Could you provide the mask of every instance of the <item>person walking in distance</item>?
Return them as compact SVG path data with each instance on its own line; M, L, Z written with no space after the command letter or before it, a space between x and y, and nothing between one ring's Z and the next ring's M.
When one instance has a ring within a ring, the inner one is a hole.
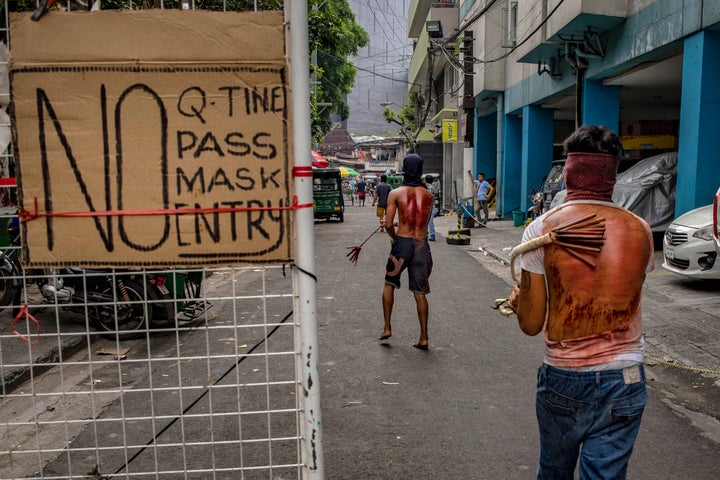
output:
M366 184L364 180L360 178L360 180L357 184L356 188L358 197L358 206L365 206L366 190Z
M385 221L385 229L391 240L392 245L386 268L385 283L382 294L382 301L384 321L384 328L379 340L386 340L392 336L391 321L395 292L400 286L400 275L407 269L408 273L409 289L414 295L420 327L420 336L418 341L412 344L417 349L428 350L428 323L429 309L426 295L430 292L429 279L433 264L428 239L427 228L433 205L433 196L427 189L422 180L423 159L418 155L410 154L404 158L402 170L403 178L402 185L391 191L388 197ZM395 226L395 218L396 212L398 217L397 230Z
M381 231L385 231L385 226L384 224L388 198L390 191L391 193L392 187L387 182L387 175L383 173L380 177L380 182L375 189L375 194L376 214L379 219Z
M469 169L467 173L473 183L476 196L476 201L477 205L475 209L475 215L477 220L480 221L481 225L486 225L489 217L488 203L489 199L493 194L495 190L493 186L485 180L485 174L481 172L477 174L477 180L473 179L472 173ZM484 216L481 221L478 217L478 210L482 209Z
M523 235L523 243L583 218L605 219L604 243L591 259L570 252L557 241L523 254L519 259L521 274L520 283L514 286L508 301L510 307L517 315L520 329L527 335L543 334L546 348L544 362L537 372L536 413L540 435L540 454L537 479L572 479L577 463L580 479L624 479L647 399L643 362L644 344L640 306L644 277L654 266L652 233L646 221L612 203L612 194L622 149L619 137L606 127L581 126L564 143L567 156L564 173L568 193L563 204L541 215L528 226Z
M431 175L425 175L425 183L428 190L433 196L433 207L428 225L428 237L429 241L435 241L435 233L434 218L437 214L436 199L436 188L434 184L434 177Z

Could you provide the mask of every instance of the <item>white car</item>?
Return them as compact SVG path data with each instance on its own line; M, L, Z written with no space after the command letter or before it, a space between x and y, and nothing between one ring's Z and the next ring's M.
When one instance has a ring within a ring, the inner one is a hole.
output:
M664 237L663 246L664 261L662 267L668 270L691 278L706 279L715 279L720 278L720 262L716 261L717 253L713 236L713 205L707 205L686 213L674 220L667 229Z
M720 254L720 187L715 195L714 199L713 210L713 234L715 242L716 249Z

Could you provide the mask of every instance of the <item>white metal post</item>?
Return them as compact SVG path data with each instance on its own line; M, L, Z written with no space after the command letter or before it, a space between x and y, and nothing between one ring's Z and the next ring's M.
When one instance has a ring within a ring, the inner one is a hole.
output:
M303 477L312 480L324 480L324 472L319 374L320 366L318 351L316 308L316 285L314 257L314 221L312 208L300 208L295 211L295 261L297 268L293 269L293 279L297 289L294 304L295 316L299 320L300 336L300 356L297 360L302 390L303 418L301 423L303 442L302 458L306 467L303 471ZM286 16L289 21L289 56L292 103L294 165L298 172L311 168L311 135L310 92L308 10L307 0L284 0ZM295 175L294 190L300 205L312 204L312 176Z

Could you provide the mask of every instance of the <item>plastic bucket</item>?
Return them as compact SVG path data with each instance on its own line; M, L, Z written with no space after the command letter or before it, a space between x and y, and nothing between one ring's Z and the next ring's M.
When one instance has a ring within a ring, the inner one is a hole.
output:
M513 211L513 222L515 227L519 227L523 225L524 219L524 212L520 211Z

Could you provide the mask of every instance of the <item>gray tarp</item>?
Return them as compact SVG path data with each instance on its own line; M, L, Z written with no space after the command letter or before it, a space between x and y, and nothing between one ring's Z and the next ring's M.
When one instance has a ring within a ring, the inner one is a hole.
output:
M642 160L627 170L618 174L613 194L613 201L618 205L628 209L648 222L653 232L664 232L674 218L674 213L676 190L677 160L677 152L670 152L647 158ZM563 201L567 192L563 190L556 195L551 206L555 207Z
M677 151L658 155L644 159L622 173L618 174L613 194L613 200L616 204L629 210L647 221L653 231L664 232L674 218L675 199L676 195Z

